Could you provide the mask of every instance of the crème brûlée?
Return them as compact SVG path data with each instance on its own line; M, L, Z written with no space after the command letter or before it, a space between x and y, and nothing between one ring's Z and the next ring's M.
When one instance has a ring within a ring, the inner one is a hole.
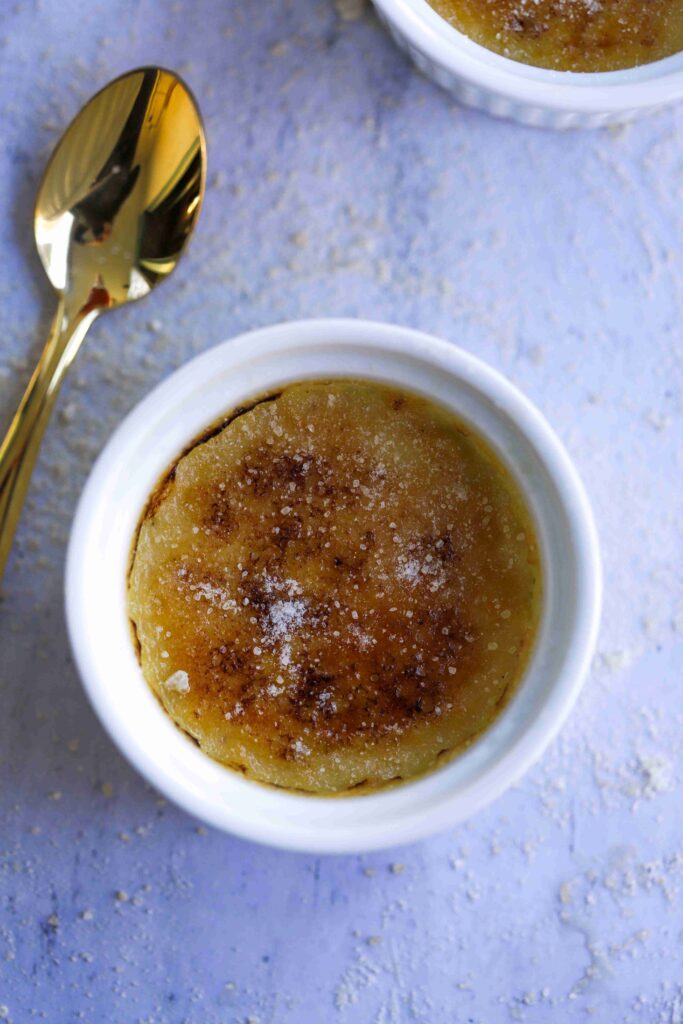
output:
M170 717L211 757L263 783L316 794L358 792L417 777L463 750L496 718L524 673L538 626L541 589L539 553L533 524L518 485L488 444L443 406L392 386L353 380L293 384L236 412L190 447L158 486L141 518L129 574L129 611L144 676Z
M487 48L522 63L563 71L594 72L617 70L649 63L683 51L683 4L678 0L428 0L436 11L456 28Z

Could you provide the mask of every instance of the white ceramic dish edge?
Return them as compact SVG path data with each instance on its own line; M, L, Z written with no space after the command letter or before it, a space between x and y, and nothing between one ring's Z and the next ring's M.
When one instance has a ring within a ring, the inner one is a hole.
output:
M600 73L568 73L532 67L509 59L486 49L458 31L437 14L425 0L373 0L377 11L396 43L409 54L420 69L444 88L454 93L460 102L499 117L512 119L531 126L556 129L591 128L625 122L655 111L683 98L683 53L636 68Z
M469 817L518 779L550 742L572 707L589 666L598 627L601 598L601 575L597 537L585 492L567 454L541 414L505 378L467 352L420 332L366 321L322 320L278 325L242 335L195 358L154 389L122 422L95 463L77 508L68 549L65 586L67 621L73 653L88 695L100 719L125 756L153 784L178 804L215 826L253 840L288 849L323 853L358 852L417 840ZM464 754L434 774L385 792L354 798L313 798L262 787L213 762L170 722L145 684L133 650L125 607L125 575L134 528L149 492L180 450L206 427L243 400L291 380L313 377L362 376L399 383L446 401L488 434L519 479L521 473L538 526L546 569L546 599L541 636L523 684L498 721Z

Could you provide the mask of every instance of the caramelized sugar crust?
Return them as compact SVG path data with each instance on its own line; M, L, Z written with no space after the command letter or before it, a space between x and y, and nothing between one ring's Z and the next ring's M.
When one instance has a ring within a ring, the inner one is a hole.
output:
M436 11L458 29L489 49L523 63L559 70L584 72L605 71L633 67L666 57L683 50L683 4L678 0L429 0Z
M419 775L462 748L493 720L523 671L537 627L540 590L539 556L532 526L516 484L486 444L445 409L412 394L366 381L297 383L237 416L183 454L151 499L141 521L129 581L129 606L145 677L171 717L214 758L265 783L316 793L337 793Z

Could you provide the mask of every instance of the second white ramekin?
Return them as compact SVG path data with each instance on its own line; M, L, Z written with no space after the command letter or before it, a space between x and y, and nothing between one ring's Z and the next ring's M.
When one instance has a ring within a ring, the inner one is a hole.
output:
M534 762L559 728L577 696L592 655L600 609L601 573L595 529L583 488L563 447L539 412L505 378L462 349L419 332L369 321L321 320L283 324L247 334L213 348L176 371L127 416L101 454L84 489L73 524L66 569L66 612L72 649L88 695L105 728L132 763L164 794L209 823L248 838L288 849L322 852L362 851L418 840L468 817L507 788ZM148 497L161 475L184 448L208 426L247 399L296 379L369 378L407 387L447 404L488 438L522 486L537 525L544 569L544 600L539 639L521 685L501 716L466 752L431 775L384 792L336 799L308 797L260 785L213 761L170 721L144 680L133 647L127 614L126 577L133 534Z
M591 128L628 121L683 98L683 53L636 68L602 73L570 73L537 68L506 58L479 45L457 30L436 13L426 0L374 0L375 7L397 44L407 51L421 70L455 95L464 104L478 108L496 116L513 119L529 125L556 129Z

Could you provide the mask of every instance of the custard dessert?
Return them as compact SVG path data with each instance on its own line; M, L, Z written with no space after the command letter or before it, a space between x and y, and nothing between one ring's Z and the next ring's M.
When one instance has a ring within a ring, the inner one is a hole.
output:
M683 3L679 0L430 0L431 5L445 20L483 46L519 62L550 69L579 72L597 72L628 68L655 61L683 50Z
M144 676L168 714L210 757L261 782L309 793L333 794L372 789L423 774L464 749L497 717L523 675L537 630L541 588L539 552L531 517L516 483L487 443L444 407L394 387L354 380L297 383L233 413L181 455L148 501L134 545L128 586L129 610Z

